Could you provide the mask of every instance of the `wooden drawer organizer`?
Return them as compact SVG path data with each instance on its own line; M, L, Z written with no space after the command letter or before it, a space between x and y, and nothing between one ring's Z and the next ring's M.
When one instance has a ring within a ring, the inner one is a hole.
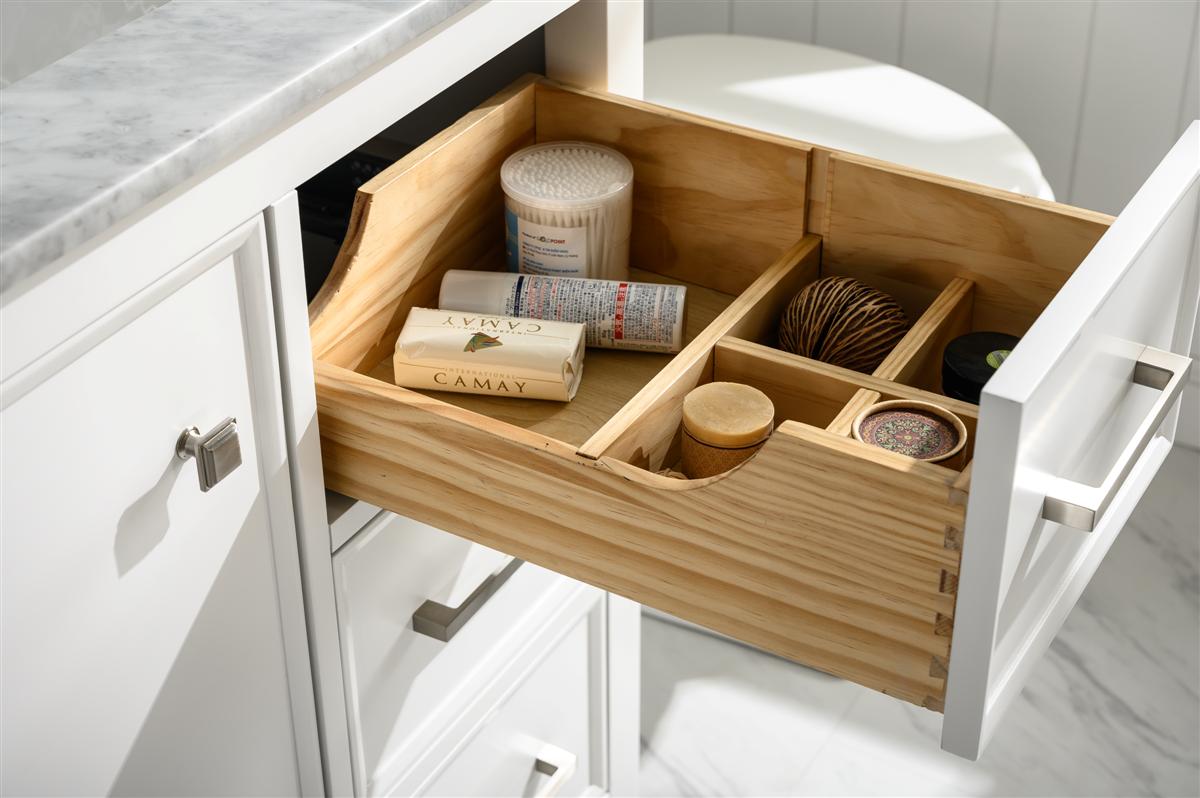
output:
M942 709L972 451L948 468L862 445L849 435L856 411L878 398L930 398L962 415L974 439L978 408L937 395L943 343L974 328L1023 334L1105 230L1110 218L710 121L642 103L529 78L507 89L361 188L334 273L310 308L326 486L572 576L812 666L926 707ZM676 357L589 350L579 397L569 404L416 392L391 385L391 350L410 306L434 307L443 271L503 266L500 167L506 155L537 141L583 139L610 144L628 155L635 167L634 230L630 254L639 278L689 283L690 344ZM777 316L798 288L824 274L852 275L894 294L916 322L873 376L849 371L771 349ZM775 401L779 426L759 454L732 473L685 482L654 473L675 458L682 398L693 386L713 379L749 382Z

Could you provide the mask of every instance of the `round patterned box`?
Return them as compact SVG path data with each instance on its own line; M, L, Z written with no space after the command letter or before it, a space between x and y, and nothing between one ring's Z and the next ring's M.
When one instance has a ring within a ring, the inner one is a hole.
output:
M967 441L967 430L962 420L952 413L936 404L914 400L893 400L874 404L859 414L853 425L854 438L862 442L929 462L939 462L949 459L963 450Z

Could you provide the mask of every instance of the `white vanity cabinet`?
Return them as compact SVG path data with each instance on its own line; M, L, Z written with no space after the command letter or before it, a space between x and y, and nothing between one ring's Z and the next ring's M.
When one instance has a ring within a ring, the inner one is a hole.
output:
M0 546L3 649L0 653L0 794L316 795L385 794L634 792L638 749L638 607L533 564L520 567L447 642L422 638L412 627L413 606L429 600L459 607L507 558L428 526L405 538L412 523L387 513L372 532L363 519L338 540L326 513L296 197L291 190L510 46L544 27L547 71L576 82L640 94L641 7L637 3L548 1L474 4L462 14L256 130L219 158L201 146L177 149L199 159L180 166L178 183L134 210L118 206L103 233L70 243L60 259L14 270L0 309Z
M36 358L0 384L2 575L0 582L3 642L0 672L0 790L6 795L198 794L217 795L296 795L321 789L290 490L287 477L264 220L259 215ZM53 284L15 299L17 315L56 296ZM176 455L181 434L193 426L206 439L188 460ZM64 308L42 306L49 327ZM199 469L206 465L209 479L202 488Z

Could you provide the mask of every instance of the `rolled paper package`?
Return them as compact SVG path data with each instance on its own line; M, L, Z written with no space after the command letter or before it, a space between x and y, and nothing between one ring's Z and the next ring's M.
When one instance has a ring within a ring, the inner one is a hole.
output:
M441 308L489 313L501 313L518 317L571 321L585 324L587 346L677 354L683 347L686 312L686 286L672 284L644 283L476 271L450 270L443 276L438 304Z
M583 324L418 308L412 308L397 341L393 363L396 384L403 387L519 398L570 401L575 395L581 378L585 348L585 329Z

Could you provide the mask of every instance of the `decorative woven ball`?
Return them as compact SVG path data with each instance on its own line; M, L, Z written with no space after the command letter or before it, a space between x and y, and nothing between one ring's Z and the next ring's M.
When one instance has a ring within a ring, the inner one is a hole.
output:
M903 336L908 328L908 322L902 308L894 298L853 278L832 276L820 279L808 285L793 298L781 317L779 328L779 344L781 349L797 354L864 373L873 372Z

